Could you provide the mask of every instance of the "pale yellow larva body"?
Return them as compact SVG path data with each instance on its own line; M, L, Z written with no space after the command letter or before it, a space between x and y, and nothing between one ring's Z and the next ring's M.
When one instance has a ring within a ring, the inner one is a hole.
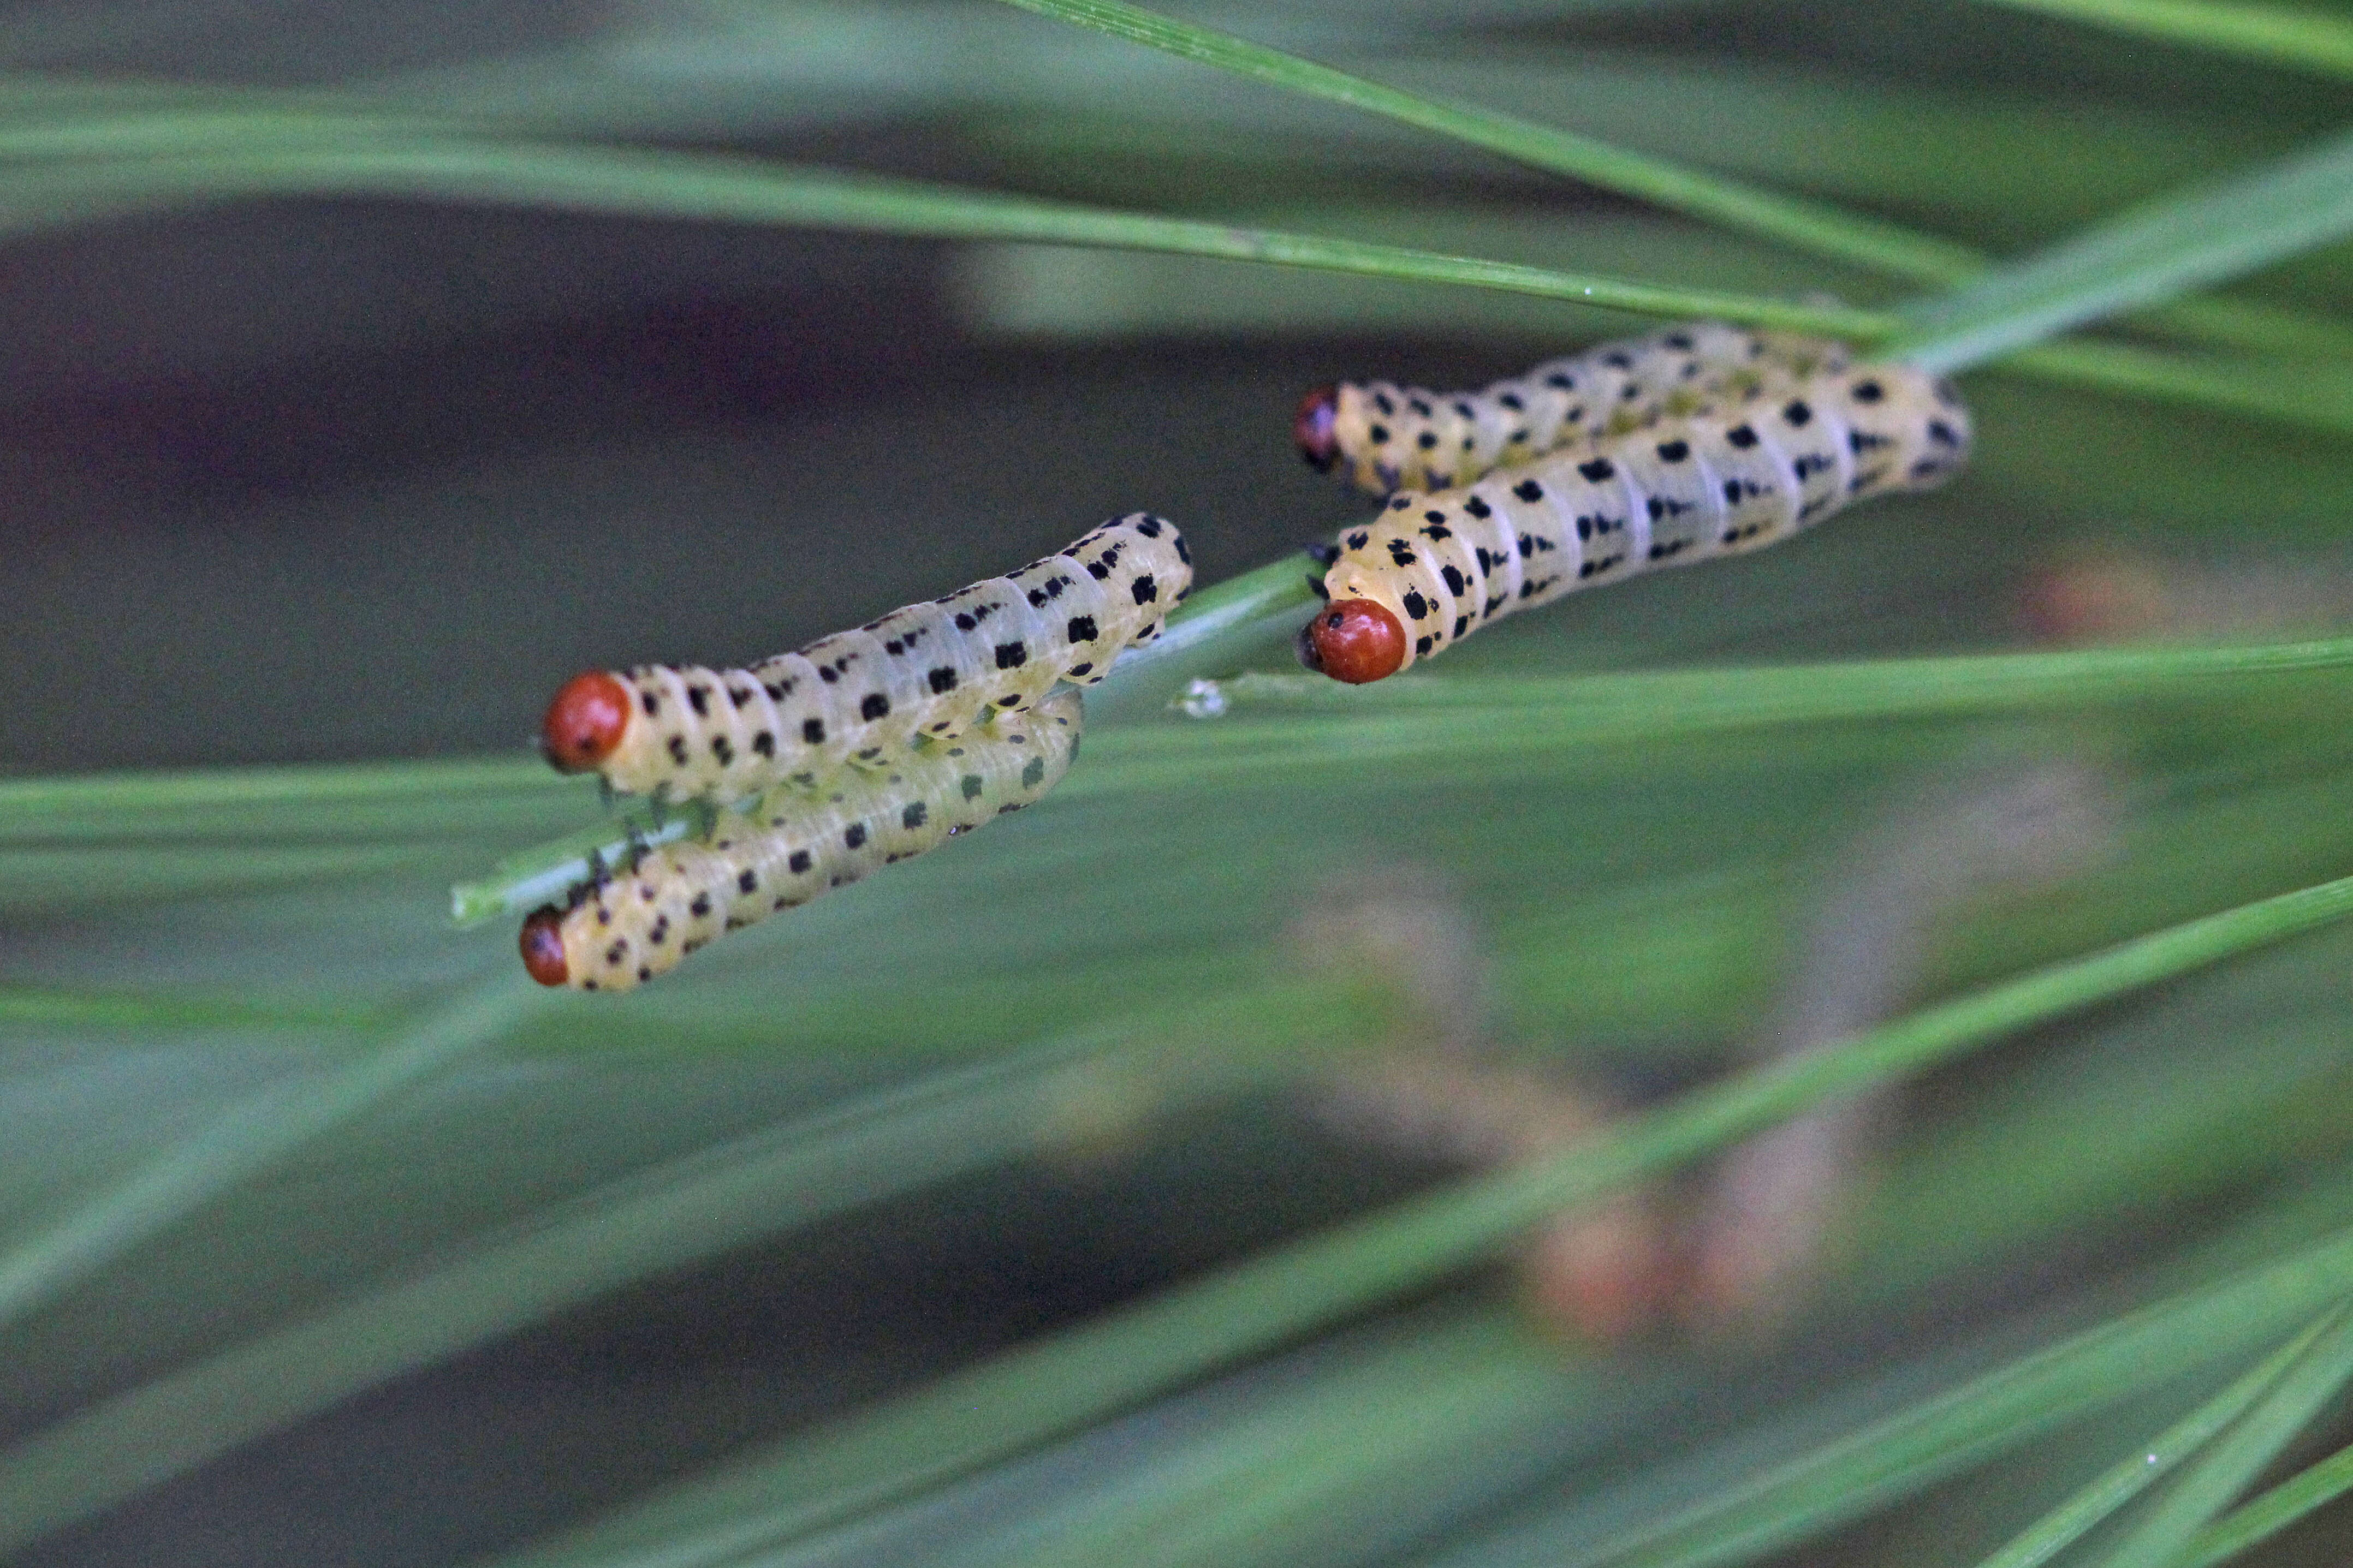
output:
M1439 392L1382 381L1341 384L1331 389L1330 426L1309 456L1321 467L1338 468L1356 485L1375 494L1465 486L1498 467L1524 463L1557 449L1622 433L1767 377L1801 376L1842 369L1850 356L1845 345L1830 340L1756 331L1702 321L1603 344L1472 391Z
M914 743L884 770L844 769L818 789L782 784L718 815L711 830L700 837L648 850L627 871L575 888L565 908L548 907L529 918L522 931L525 962L543 983L594 991L626 991L674 968L684 957L724 932L753 924L1039 800L1064 776L1078 748L1082 712L1079 691L1064 689L1022 712L1008 713L961 738Z
M1102 680L1121 650L1153 641L1192 585L1189 554L1178 530L1163 520L1140 512L1109 521L1057 553L933 601L903 606L871 622L739 669L660 665L584 674L560 693L547 719L546 752L560 768L598 772L615 791L728 804L782 782L813 787L846 766L875 770L893 763L917 738L952 739L1032 706L1060 680L1084 686ZM576 748L565 730L565 706L583 686L611 694L605 710L617 731Z
M1939 485L1966 461L1971 437L1968 416L1948 384L1902 363L1856 364L1839 360L1807 375L1765 375L1727 384L1692 409L1600 440L1579 443L1532 462L1498 468L1465 488L1394 494L1376 521L1343 531L1319 587L1335 610L1354 600L1386 609L1405 634L1402 669L1510 613L1659 566L1687 564L1766 547L1873 495Z

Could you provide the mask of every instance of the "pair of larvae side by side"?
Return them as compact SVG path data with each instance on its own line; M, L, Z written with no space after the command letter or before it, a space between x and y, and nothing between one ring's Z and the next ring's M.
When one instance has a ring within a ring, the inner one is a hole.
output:
M1141 513L1110 521L1055 555L743 668L657 666L583 673L560 689L543 721L543 750L560 771L598 773L612 789L718 806L715 826L693 840L646 850L617 874L595 876L527 917L519 940L527 971L543 984L616 992L654 978L712 939L927 849L1042 797L1067 772L1082 726L1080 688L1098 682L1122 650L1155 640L1192 584L1186 542L1166 520Z
M722 806L720 825L696 841L646 852L621 875L593 879L527 918L521 941L527 968L543 984L623 990L664 971L711 938L979 825L972 802L1007 812L1040 796L1066 770L1082 723L1076 692L1053 707L1049 691L1100 682L1121 650L1154 640L1192 585L1189 551L1173 524L1139 512L1113 520L1039 562L747 667L650 666L583 673L557 692L542 726L544 753L563 772L598 772L612 789ZM1940 484L1967 458L1968 416L1946 384L1903 364L1857 364L1841 344L1702 322L1601 346L1474 392L1437 394L1380 382L1319 388L1302 403L1293 435L1308 461L1388 496L1380 516L1317 551L1325 605L1300 634L1306 666L1350 684L1382 679L1512 612L1646 570L1763 548L1872 495Z
M1302 632L1298 650L1305 666L1348 683L1376 681L1435 654L1501 616L1638 573L1764 548L1873 495L1936 487L1965 463L1972 437L1968 414L1947 384L1903 363L1856 363L1842 344L1694 323L1556 361L1477 392L1440 394L1378 382L1317 388L1301 404L1293 436L1308 462L1388 498L1379 517L1314 552L1326 571L1312 584L1328 604Z

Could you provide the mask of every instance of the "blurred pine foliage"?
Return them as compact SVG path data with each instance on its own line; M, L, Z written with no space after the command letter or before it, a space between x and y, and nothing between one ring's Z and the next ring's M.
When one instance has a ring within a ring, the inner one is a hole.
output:
M1174 21L1102 0L703 0L558 9L51 0L0 17L1 504L11 583L0 837L0 1552L27 1563L1191 1564L2334 1563L2345 1559L2353 1252L2347 694L2353 168L2341 127L2353 12L2134 0L1999 5L1235 4ZM483 913L613 830L597 798L522 749L547 692L579 667L762 654L995 571L1136 507L1181 521L1210 586L1167 644L1103 689L1070 784L1018 820L725 942L628 999L536 994L515 969L510 920L454 927L452 883ZM1980 458L1947 491L1871 509L1756 558L1642 580L1496 629L1408 679L1346 693L1292 672L1305 541L1364 512L1286 450L1298 392L1342 374L1473 383L1634 324L1632 310L1818 326L1966 366ZM1845 1237L1774 1330L1573 1345L1541 1330L1494 1261L1551 1215L1694 1173L1753 1132L1903 1078L1902 1120L1851 1184ZM1302 948L1303 918L1368 879L1418 889L1462 934L1423 952L1511 1071L1617 1084L1639 1108L1610 1134L1486 1170L1353 1135L1318 1107L1429 1023L1359 958ZM2083 782L2084 842L2016 875L1942 875L1971 805L2054 767ZM1834 972L1875 1004L1794 1062L1759 1055ZM2164 634L2128 650L2051 646L2100 626Z

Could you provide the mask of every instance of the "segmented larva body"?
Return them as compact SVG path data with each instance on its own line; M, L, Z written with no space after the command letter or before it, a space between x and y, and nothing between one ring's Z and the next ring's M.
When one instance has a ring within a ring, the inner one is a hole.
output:
M1190 558L1178 530L1162 519L1140 512L1107 522L1059 552L932 602L902 606L871 622L741 669L653 666L579 675L558 693L543 721L543 750L565 772L598 771L615 790L731 802L783 781L815 785L846 764L874 769L895 762L914 738L953 739L993 717L1030 708L1060 679L1088 686L1102 679L1121 650L1157 638L1170 612L1191 590Z
M1570 592L1662 565L1680 565L1765 547L1876 493L1935 487L1961 467L1970 445L1969 417L1948 385L1906 365L1863 364L1727 388L1712 403L1642 428L1492 473L1469 488L1393 496L1376 522L1344 531L1318 589L1330 602L1301 635L1302 661L1346 682L1376 680L1440 651L1493 620Z
M598 991L626 991L677 966L683 958L723 932L751 925L1036 801L1060 783L1075 754L1082 729L1082 699L1067 689L1022 713L1008 714L962 740L916 745L884 771L843 770L820 791L780 784L741 805L723 811L705 837L649 850L626 873L574 888L565 908L548 905L526 918L520 941L526 968L541 984Z
M1376 494L1467 485L1498 466L1525 462L1564 446L1624 432L1768 378L1834 373L1846 367L1850 351L1834 341L1758 332L1704 321L1602 345L1473 391L1437 392L1380 381L1318 388L1303 399L1293 431L1303 456L1323 471L1341 468L1353 484Z

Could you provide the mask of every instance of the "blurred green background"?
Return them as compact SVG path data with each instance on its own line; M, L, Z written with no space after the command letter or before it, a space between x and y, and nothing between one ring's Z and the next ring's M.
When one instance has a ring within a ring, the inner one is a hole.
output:
M1840 1035L2353 868L2344 650L2298 671L2051 664L2026 697L1974 685L1968 656L2050 648L2052 584L2084 562L2123 563L2174 639L2323 635L2353 619L2346 247L2310 247L2228 285L2270 335L2214 344L2144 320L2122 343L2258 392L2137 397L2025 363L1968 374L1979 456L1949 490L1873 506L1759 557L1651 577L1497 627L1401 690L1338 695L1229 677L1288 670L1293 602L1103 689L1070 784L1020 819L733 939L628 999L524 994L507 921L454 930L448 889L604 810L527 752L547 694L582 667L758 657L1030 558L1131 509L1176 519L1213 585L1367 513L1288 447L1299 393L1348 375L1472 385L1647 321L1556 299L1160 254L702 220L683 174L638 208L270 171L272 142L364 154L459 126L480 144L778 161L1511 262L1810 308L1894 306L1923 284L997 4L350 6L122 0L0 14L0 543L12 592L0 659L0 1555L28 1563L1979 1563L2123 1457L2163 1449L2162 1485L2089 1515L2063 1563L2210 1562L2212 1518L2342 1444L2353 936L2326 930L2010 1029L1982 1008L1833 1185L1853 1223L1771 1331L1581 1344L1534 1325L1503 1243L1553 1190L1333 1118L1324 1100L1419 1038L1420 995L1301 922L1369 875L1443 910L1474 1060L1656 1100L1784 1045L1793 998L1843 997ZM1983 5L1397 3L1191 8L1186 17L1439 100L1481 105L2003 257L2316 143L2342 121L2343 74ZM1983 875L1888 872L2018 779L2062 769L2091 821L2077 852L1987 850ZM1649 687L1652 672L1947 656L1894 698L1846 699L1820 671ZM1558 1164L1560 1195L1694 1165L1767 1116L1679 1142L1645 1122L1619 1170ZM2343 1508L2318 1511L2244 1560L2335 1563L2353 1532ZM1170 706L1194 676L1228 680L1223 718ZM2308 1323L2319 1336L2235 1394L2232 1382Z

